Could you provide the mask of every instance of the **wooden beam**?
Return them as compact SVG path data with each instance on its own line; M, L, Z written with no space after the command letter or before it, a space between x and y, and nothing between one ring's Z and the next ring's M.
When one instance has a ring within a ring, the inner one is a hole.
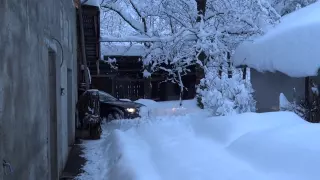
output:
M89 81L88 68L87 63L86 56L84 33L83 21L83 17L82 6L80 5L79 4L78 11L80 30L81 44L82 58L83 62L82 62L84 67L85 83L85 87L87 91L89 88Z

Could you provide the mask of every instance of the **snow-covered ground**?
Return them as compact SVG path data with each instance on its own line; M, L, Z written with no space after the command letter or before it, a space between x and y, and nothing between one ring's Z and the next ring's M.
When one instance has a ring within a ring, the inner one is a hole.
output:
M198 107L195 99L191 100L187 100L182 102L182 107L180 107L180 101L172 101L156 102L152 100L144 99L140 99L135 102L137 102L146 105L146 108L141 109L141 115L146 117L147 116L150 118L160 116L174 116L187 114L200 113L206 113L208 114L209 112L203 110Z
M287 112L279 112L258 114L254 113L247 113L239 115L223 117L209 117L207 112L197 109L194 101L186 101L183 113L176 114L173 110L171 115L168 110L177 106L179 102L159 103L148 100L138 100L157 113L166 108L165 113L158 113L139 119L114 121L103 126L104 131L101 140L85 141L85 156L88 161L84 167L85 173L80 176L80 180L198 180L216 179L223 180L318 180L320 173L318 169L320 162L320 125L308 123L293 113Z

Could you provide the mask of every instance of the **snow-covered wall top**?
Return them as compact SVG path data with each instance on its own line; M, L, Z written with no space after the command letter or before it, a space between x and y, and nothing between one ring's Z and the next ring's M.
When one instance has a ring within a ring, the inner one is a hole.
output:
M134 44L136 45L102 45L101 48L101 54L103 60L103 56L143 56L145 53L145 47L142 45Z
M303 77L316 75L318 70L320 67L320 0L310 5L287 15L282 18L279 24L272 28L263 36L252 41L248 41L242 44L237 48L233 57L234 65L247 65L259 71L272 71L270 72L278 71L286 74L292 77Z

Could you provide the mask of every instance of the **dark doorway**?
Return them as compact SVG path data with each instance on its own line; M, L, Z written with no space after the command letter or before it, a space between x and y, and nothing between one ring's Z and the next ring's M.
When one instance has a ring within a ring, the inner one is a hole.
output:
M57 147L57 96L56 87L57 89L56 80L56 53L52 51L49 51L48 55L49 79L49 114L50 116L48 124L48 132L49 148L48 152L49 156L50 174L51 179L53 180L58 179L58 168Z

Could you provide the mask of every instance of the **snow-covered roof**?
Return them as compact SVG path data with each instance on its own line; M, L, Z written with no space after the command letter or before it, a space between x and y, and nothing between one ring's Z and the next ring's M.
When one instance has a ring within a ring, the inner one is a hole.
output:
M243 65L247 65L259 71L272 71L270 72L278 71L286 74L292 77L303 77L316 75L318 70L320 67L320 1L315 2L315 3L282 17L280 23L268 31L265 35L250 42L245 42L237 48L233 57L233 61L236 66Z
M101 48L101 53L102 57L107 56L143 56L145 52L145 48L143 45L139 45L135 44L137 45L112 45L114 46L106 45L102 45Z

